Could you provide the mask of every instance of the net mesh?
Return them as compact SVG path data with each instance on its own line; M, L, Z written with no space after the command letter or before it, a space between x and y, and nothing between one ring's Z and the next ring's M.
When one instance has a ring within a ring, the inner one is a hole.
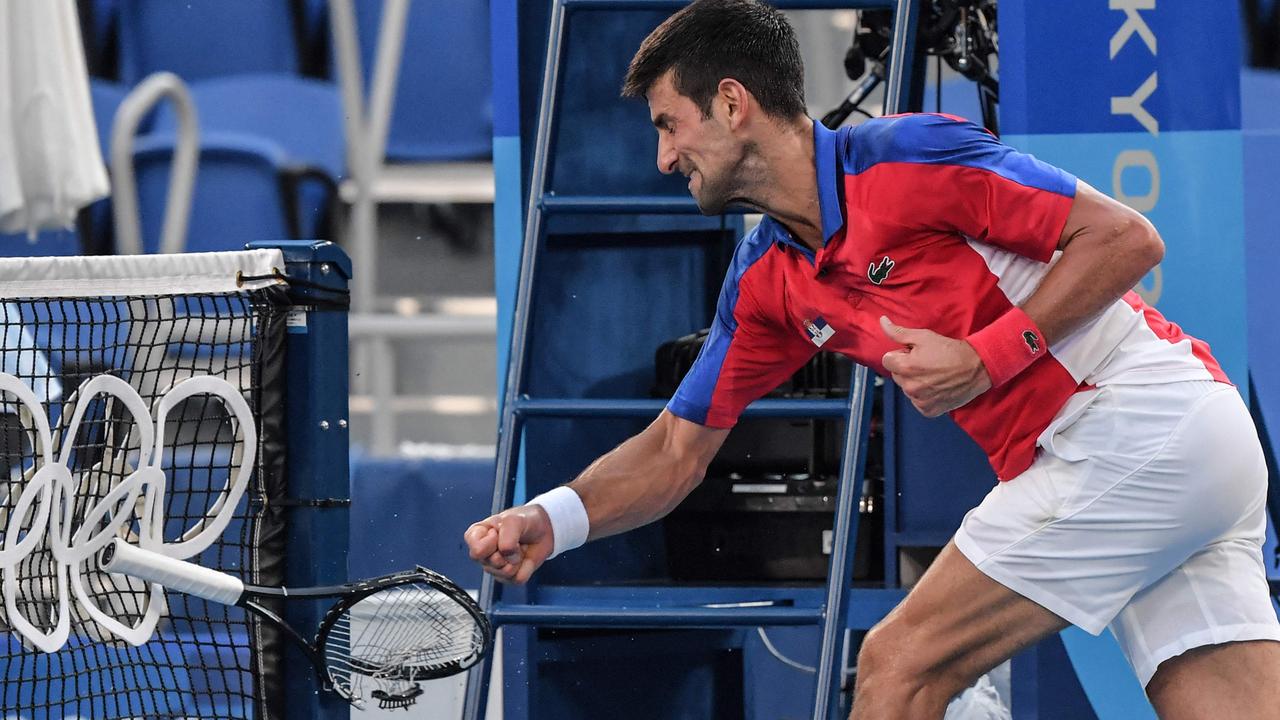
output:
M281 289L271 289L221 294L84 298L25 298L0 301L3 371L19 379L40 404L34 409L12 389L0 391L0 472L7 478L0 495L1 554L27 542L28 546L9 567L0 562L4 602L0 612L0 715L6 718L125 718L158 717L245 718L261 716L262 681L273 644L245 611L177 594L154 594L139 581L98 571L94 556L72 561L81 591L60 581L55 552L103 533L135 541L144 533L159 533L167 544L192 539L208 528L241 464L251 463L252 472L226 527L206 549L187 559L263 584L278 584L269 555L279 553L270 502L280 491L270 434L262 432L264 408L273 413L280 379L271 368L282 347L287 302ZM223 379L248 402L257 441L247 448L245 423L218 395L198 391L161 414L161 400L185 379L204 376ZM36 493L49 457L70 472L70 497L51 505L61 522L42 524L38 513L22 504L23 495L49 502L58 495ZM146 493L119 493L130 476L149 463L163 469L163 487L149 508ZM121 393L92 392L94 379L106 375L128 383L150 415L140 418ZM155 615L155 630L146 643L135 647L97 618L105 616L126 629L144 624ZM67 634L58 652L42 652L29 637L58 634L61 614ZM148 435L163 415L164 438L148 447ZM37 412L48 417L48 438L38 432Z

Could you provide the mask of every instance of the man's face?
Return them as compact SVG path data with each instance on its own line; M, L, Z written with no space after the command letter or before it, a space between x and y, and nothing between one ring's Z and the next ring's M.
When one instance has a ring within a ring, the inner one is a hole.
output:
M680 94L674 87L672 73L668 72L654 83L647 94L652 121L658 133L657 167L664 174L679 172L689 178L688 189L703 213L709 215L719 214L733 198L740 182L736 175L745 155L743 143L733 136L727 124L727 111L721 102L714 99L712 117L706 118L693 100Z

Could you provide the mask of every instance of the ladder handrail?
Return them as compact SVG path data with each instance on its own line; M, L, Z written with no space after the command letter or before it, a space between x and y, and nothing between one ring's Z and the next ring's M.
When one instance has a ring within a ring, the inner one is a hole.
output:
M523 423L522 418L512 410L522 389L526 357L528 321L533 292L532 280L541 243L542 217L540 198L545 194L552 134L562 56L566 14L561 0L551 0L552 8L549 23L548 47L543 72L538 122L526 215L516 301L512 316L511 345L500 416L497 458L491 514L499 513L510 503L514 471L518 471L516 454ZM486 659L472 667L467 675L463 717L469 720L482 718L487 700L490 664ZM478 597L479 604L486 613L493 604L496 583L490 574L483 572Z
M871 408L867 392L868 372L866 367L859 364L854 369L837 492L822 629L812 717L817 720L837 717L841 687L843 655L837 652L846 621L848 610L844 600L844 592L852 577L853 554L850 544L856 542L859 519L859 509L855 499L860 495L866 452L863 446Z
M356 191L352 206L349 229L353 261L365 278L352 284L352 307L360 312L375 312L377 276L377 200L372 193L383 164L399 75L410 0L387 0L383 5L368 92L367 103L353 0L329 0L330 32L334 43L335 61L343 109L348 170Z
M857 541L858 507L853 505L854 485L861 485L866 453L861 445L866 436L865 424L869 420L870 406L866 390L868 372L865 366L857 365L851 385L851 396L841 468L828 578L828 585L817 675L813 720L840 720L840 700L842 688L844 658L848 653L837 654L836 648L847 622L848 608L844 600L844 593L851 579L853 556L849 544ZM890 58L886 73L886 109L890 115L904 111L911 80L909 60L913 55L917 23L916 0L897 0Z

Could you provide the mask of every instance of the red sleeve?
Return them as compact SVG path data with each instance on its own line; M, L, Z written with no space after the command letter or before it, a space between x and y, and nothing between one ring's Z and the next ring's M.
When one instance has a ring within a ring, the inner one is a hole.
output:
M1046 263L1055 252L1074 199L1076 177L1003 144L977 125L946 116L921 114L893 117L867 123L868 129L856 135L852 147L857 171L846 180L865 196L865 204L889 221L907 228L955 232Z
M793 331L768 316L747 291L740 289L736 296L729 317L719 313L700 355L667 406L673 414L696 423L716 428L732 428L747 405L777 388L815 355L819 348L804 340L798 330Z

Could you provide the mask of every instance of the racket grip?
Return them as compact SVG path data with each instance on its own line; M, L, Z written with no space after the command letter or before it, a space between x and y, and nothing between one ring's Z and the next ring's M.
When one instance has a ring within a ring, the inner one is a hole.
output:
M134 546L116 537L111 543L104 547L99 558L99 567L108 572L128 575L145 581L158 583L169 589L176 590L208 600L228 605L235 605L244 594L244 584L239 579L225 573Z

